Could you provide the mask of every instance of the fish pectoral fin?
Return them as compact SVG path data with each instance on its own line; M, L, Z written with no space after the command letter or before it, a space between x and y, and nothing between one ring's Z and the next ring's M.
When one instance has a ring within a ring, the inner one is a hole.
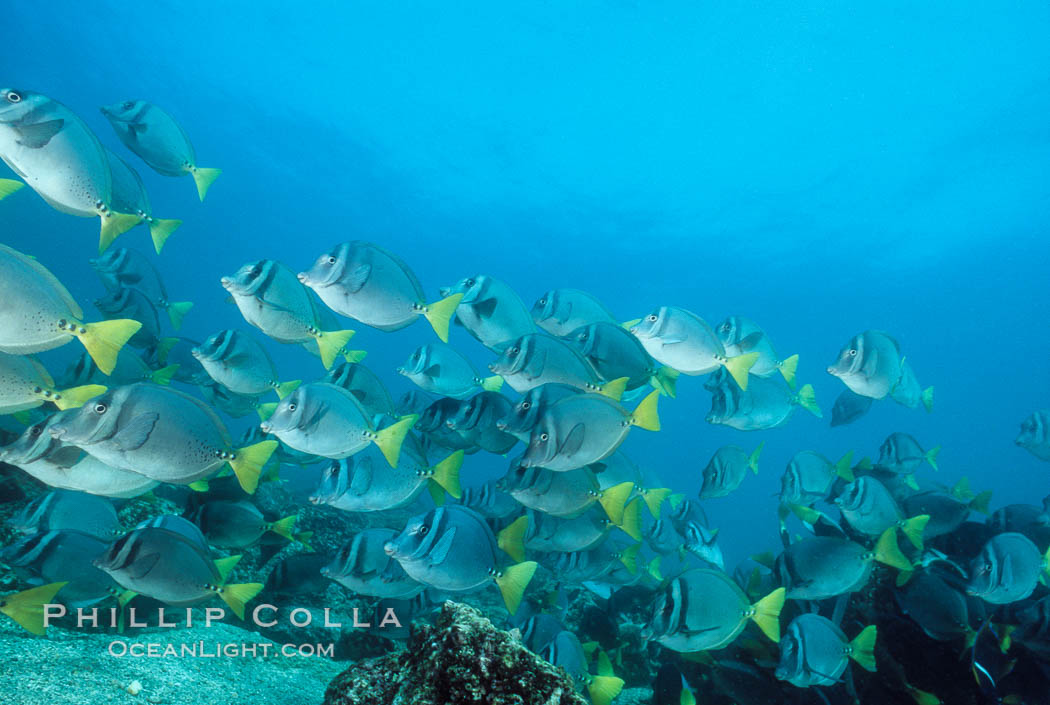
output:
M582 423L577 423L570 431L565 438L564 442L560 446L558 450L559 455L571 455L577 452L582 447L585 436L585 425Z
M432 567L442 563L447 557L456 533L456 527L451 527L439 540L434 546L430 554L430 566Z
M367 282L371 274L372 268L370 264L365 263L360 265L352 271L347 274L342 281L343 286L352 293L356 293L360 291Z
M367 493L372 484L373 474L372 462L360 462L355 469L349 488L349 492L355 496L361 496ZM365 460L371 460L366 457Z
M489 318L493 316L498 301L495 297L473 302L472 306L476 314L481 318Z
M139 415L135 417L113 437L113 441L121 451L130 451L140 448L147 441L159 418L159 414L154 412Z
M436 378L440 376L441 372L441 368L440 364L434 364L429 366L423 370L423 374L431 378Z
M154 552L141 555L134 561L133 572L129 572L129 576L134 579L140 579L147 575L157 564L162 556L159 552Z
M55 135L59 133L65 124L63 118L49 121L37 123L30 125L15 126L14 128L18 135L17 144L32 149L39 149L45 147Z

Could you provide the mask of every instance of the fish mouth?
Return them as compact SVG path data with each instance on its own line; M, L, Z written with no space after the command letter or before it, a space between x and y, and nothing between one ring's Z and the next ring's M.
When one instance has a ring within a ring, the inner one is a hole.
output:
M495 422L495 426L497 430L504 431L508 428L509 424L505 420L501 419Z
M259 427L266 434L271 434L273 427L271 423L267 421L261 423Z
M833 367L830 366L826 368L826 372L830 375L838 377L839 373L838 374L837 370Z
M51 437L56 439L61 440L63 436L69 430L65 427L60 425L56 425L49 428L48 431L50 433Z
M232 285L232 281L228 276L223 276L220 280L222 287L227 290L230 290Z
M383 549L385 554L390 557L396 557L397 552L397 548L395 542L389 541L384 544Z
M296 275L299 282L305 285L309 286L310 280L308 272L301 272Z
M452 292L450 287L439 287L439 293L442 298L450 296Z

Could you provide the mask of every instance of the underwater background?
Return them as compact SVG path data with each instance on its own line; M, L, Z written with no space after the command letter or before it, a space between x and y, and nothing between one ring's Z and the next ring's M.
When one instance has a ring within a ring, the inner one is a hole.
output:
M196 2L5 3L0 83L38 91L63 102L85 119L106 145L126 156L97 107L130 98L148 99L173 114L193 140L200 164L224 169L203 205L186 179L167 179L139 166L156 215L185 220L155 262L173 299L195 302L180 334L199 340L223 328L249 329L218 280L247 262L270 257L300 272L339 241L367 239L397 254L416 272L429 298L463 278L484 273L510 283L528 307L548 289L567 287L592 292L620 321L641 317L660 304L687 307L713 324L732 314L759 321L782 355L799 354L798 380L813 385L824 419L798 412L781 428L749 434L704 422L710 402L701 377L680 377L676 399L661 400L661 432L631 434L622 450L667 487L695 498L703 467L717 447L765 443L759 471L730 496L704 503L729 565L777 545L776 495L782 470L797 450L875 456L885 436L899 430L943 448L937 461L948 485L965 474L975 490L993 490L993 505L1038 501L1050 490L1046 464L1012 443L1022 419L1050 403L1048 263L1050 259L1050 6L1037 3L609 2L200 3ZM831 405L844 387L824 371L850 336L867 329L889 330L900 342L922 385L937 388L933 413L883 401L850 426L829 427ZM0 241L43 261L95 318L90 302L105 290L86 260L96 257L96 221L61 215L27 190L0 204ZM342 319L395 399L413 386L393 370L434 334L424 323L388 334ZM266 345L283 377L308 379L324 370L298 346ZM479 453L464 464L463 486L479 485L506 473L507 458ZM482 369L496 357L454 325L449 342ZM72 345L39 356L56 373L81 350ZM141 227L117 241L154 256ZM256 421L252 416L229 422L234 438Z

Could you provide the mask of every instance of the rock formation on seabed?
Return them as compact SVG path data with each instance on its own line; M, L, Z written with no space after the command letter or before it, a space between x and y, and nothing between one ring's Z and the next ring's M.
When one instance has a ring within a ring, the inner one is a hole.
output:
M446 601L433 626L426 626L414 635L407 651L356 663L335 678L327 689L324 705L475 705L586 705L587 701L577 694L568 675L526 649L513 634L497 629L474 608Z

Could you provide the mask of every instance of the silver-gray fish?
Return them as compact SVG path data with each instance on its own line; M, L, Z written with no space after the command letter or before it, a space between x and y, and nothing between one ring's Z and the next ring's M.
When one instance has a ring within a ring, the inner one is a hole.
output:
M399 412L390 395L380 379L372 370L360 363L350 362L344 362L330 369L321 381L337 385L345 389L355 396L365 409L373 415L382 414L392 416L417 412L413 410Z
M139 251L128 248L114 248L95 258L88 261L99 276L107 290L114 291L124 288L134 288L145 294L157 308L167 312L173 327L176 331L180 329L185 315L194 305L190 302L171 301L161 276L149 259Z
M892 528L883 533L873 550L847 539L825 536L812 536L790 544L776 559L775 569L782 583L787 589L787 598L797 600L821 600L859 590L866 585L873 569L874 562L878 561L902 571L911 571L913 566L900 551L896 539L896 529Z
M754 352L759 355L749 372L753 375L767 377L779 372L788 384L794 388L798 359L797 353L781 360L780 359L765 331L754 322L741 316L729 316L715 328L716 334L723 344L727 355L736 356Z
M969 622L969 612L967 598L935 573L928 570L920 570L897 592L897 600L901 607L901 611L915 621L930 638L940 641L948 641L973 632Z
M488 519L504 519L520 511L521 506L511 495L498 489L497 485L498 481L491 481L482 485L463 489L460 503L472 509ZM534 526L534 522L530 522L530 526Z
M248 447L235 449L227 429L215 412L201 401L168 387L146 384L135 384L113 389L77 410L75 414L48 429L54 438L81 448L107 465L139 473L157 481L178 484L189 484L212 475L228 463L246 492L254 493L261 470L276 447L276 441L265 441Z
M468 359L446 343L429 343L416 349L403 366L399 367L397 371L427 392L462 399L480 391L499 391L503 383L503 379L499 375L482 378Z
M537 567L535 561L525 561L503 568L502 551L518 560L524 556L525 519L521 518L500 532L498 539L480 514L460 505L444 505L412 519L397 537L387 542L384 548L387 554L399 562L410 577L438 589L456 592L472 591L494 582L500 590L507 608L512 615L516 612L525 590Z
M368 528L358 532L340 548L331 562L320 570L322 575L361 595L384 598L409 598L424 591L425 585L411 578L396 560L390 557L384 550L385 545L396 537L398 532L384 528Z
M803 408L818 418L823 416L817 404L813 387L808 384L803 385L796 394L781 378L752 378L747 389L728 381L727 375L717 378L718 384L713 387L711 409L706 418L708 423L726 425L743 431L764 430L779 427L787 422L797 407Z
M198 166L194 148L185 132L172 116L157 106L142 100L128 100L102 107L101 111L108 120L122 143L156 171L161 174L175 177L191 175L195 182L200 200L203 201L210 187L221 173L221 169Z
M212 379L238 394L249 396L260 396L273 390L279 398L285 397L301 383L297 380L280 383L276 367L266 350L260 343L251 337L234 330L226 329L209 337L199 346L193 349L192 353L198 360Z
M38 261L0 243L0 351L19 356L53 349L77 338L106 375L113 371L119 350L143 325L133 320L114 320L95 323L83 323L83 311L65 287Z
M121 533L121 529L115 507L111 501L105 498L85 493L67 490L53 490L32 500L16 515L8 521L20 533L32 533L42 531L75 530L106 540L110 540Z
M118 353L115 367L108 376L101 371L86 352L74 360L65 372L64 377L71 384L81 385L86 384L100 385L107 383L115 386L145 382L151 382L162 385L168 385L178 375L179 365L169 365L154 369L141 357L126 346ZM98 390L95 395L104 393Z
M46 402L50 402L62 410L78 407L88 400L107 391L105 386L93 384L59 390L50 374L34 357L18 356L0 352L0 414L12 414L41 406Z
M906 433L896 432L888 436L880 447L880 455L874 466L880 470L900 474L910 474L914 472L926 461L935 470L939 470L936 459L941 449L939 445L925 451L915 438Z
M585 467L563 472L556 472L540 467L526 467L514 462L508 472L500 481L498 487L509 494L526 507L555 516L566 517L578 517L595 503L601 504L612 523L618 525L623 524L626 504L634 489L633 483L626 482L606 490L600 490L595 474ZM636 529L628 532L640 536L640 530Z
M516 292L504 282L488 275L477 275L462 279L455 285L441 290L442 296L462 295L455 313L456 321L464 327L470 335L494 352L500 352L513 340L537 330L528 310Z
M579 394L583 392L580 388L570 385L554 383L542 385L529 390L512 408L510 413L502 419L497 421L497 428L513 435L524 442L528 442L535 424L550 405L565 397Z
M106 319L130 319L138 322L142 325L128 340L129 345L143 349L155 346L161 336L161 327L159 314L157 309L146 295L134 288L122 288L108 293L104 296L94 300L94 305Z
M427 303L422 287L415 275L402 260L374 243L360 241L344 242L317 258L311 269L298 275L299 281L313 290L327 306L338 314L349 317L382 331L391 331L403 329L422 316L426 318L442 341L447 343L449 322L462 297L454 293L438 301Z
M1050 411L1041 410L1032 413L1021 425L1020 431L1014 442L1018 446L1027 450L1033 455L1041 460L1050 462Z
M574 386L586 391L601 393L618 400L626 387L628 379L607 380L602 377L579 351L564 341L541 333L531 333L515 339L505 346L499 358L488 366L490 370L501 377L516 391L523 394L541 385L555 383Z
M891 398L896 402L908 408L917 408L921 403L928 413L932 411L934 398L934 387L922 388L910 364L902 358L901 363L901 377L890 393Z
M901 354L899 344L889 334L879 331L869 330L855 336L840 350L836 362L826 369L829 374L839 378L855 393L875 399L881 399L888 396L901 378Z
M119 585L108 575L93 565L92 561L106 549L110 540L73 530L37 532L1 550L0 559L31 585L40 585L62 581L69 583L62 590L61 603L74 608L87 607L109 598L117 598L122 592Z
M596 297L584 291L573 289L554 289L546 292L532 305L531 316L536 325L551 335L559 337L565 336L581 327L600 322L617 324L616 319Z
M639 339L622 326L614 322L602 321L574 329L564 339L576 347L603 379L610 380L627 378L626 389L631 390L650 384L669 396L675 396L675 382L678 374L676 370L659 364L651 357Z
M750 454L738 446L730 445L719 448L702 471L703 481L699 494L700 499L708 499L726 496L738 488L749 470L758 475L758 460L765 442L758 445Z
M870 672L876 671L875 650L877 630L874 625L867 626L851 641L833 621L814 613L804 613L794 618L784 634L780 644L780 660L775 672L776 677L800 688L835 685L840 679L851 659Z
M497 391L482 391L464 401L446 421L446 425L452 430L458 433L468 442L488 452L500 455L506 454L517 442L517 438L512 434L499 430L496 424L498 420L507 416L511 409L511 402Z
M274 522L267 521L258 507L246 500L229 501L225 500L212 500L200 505L189 518L198 526L211 545L221 548L245 548L255 543L268 531L291 541L297 539L294 529L298 515L291 515Z
M1032 594L1044 573L1050 574L1050 548L1044 556L1032 541L1021 533L1007 532L995 536L988 540L971 564L969 581L967 588L969 594L975 595L992 604L1009 604L1026 598Z
M106 153L98 139L83 120L61 103L38 93L16 89L0 88L0 158L53 208L71 215L101 218L100 252L104 251L117 236L140 223L138 214L121 213L113 208L112 178Z
M724 556L720 547L717 543L718 528L713 530L698 522L687 522L684 528L683 537L683 546L685 550L721 570L725 570Z
M838 461L834 463L821 454L814 451L807 450L796 453L788 465L782 478L781 484L780 501L782 505L801 505L808 506L828 498L837 481L853 482L855 478L851 466L853 452L849 452Z
M543 650L541 656L553 665L562 669L571 676L578 690L586 690L592 705L609 705L621 692L625 683L621 678L611 675L590 675L588 667L588 659L581 643L574 633L563 630L555 636Z
M463 450L469 453L475 453L480 449L465 435L449 427L448 422L458 411L465 401L449 397L442 397L428 405L420 414L419 418L414 427L423 437L428 447L435 446L452 450Z
M850 483L846 484L834 501L848 524L855 530L868 536L879 536L890 527L898 527L919 551L923 551L923 533L930 516L922 515L906 518L891 494L882 483L872 476L862 476Z
M529 526L530 530L525 543L527 549L546 553L568 553L580 551L589 551L603 542L613 526L603 509L597 506L593 506L580 515L572 518L558 517L538 511L529 511Z
M182 220L154 218L148 194L139 174L120 157L104 146L111 172L112 192L112 207L118 212L136 215L149 227L152 240L157 254L160 254L168 238L181 224Z

